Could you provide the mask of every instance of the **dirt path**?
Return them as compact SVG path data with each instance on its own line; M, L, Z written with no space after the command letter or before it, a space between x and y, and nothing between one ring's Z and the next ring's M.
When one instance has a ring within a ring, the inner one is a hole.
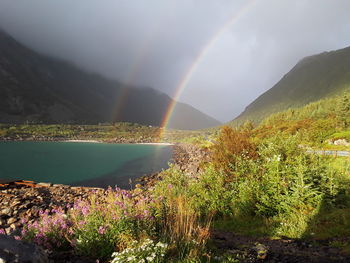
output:
M314 241L310 241L294 239L284 239L272 240L268 238L259 238L237 235L233 233L220 231L213 231L211 238L215 246L224 253L230 254L244 263L263 262L275 263L279 262L288 263L350 263L350 254L343 253L340 249L331 247L330 242L335 240ZM341 240L350 242L350 236L347 240Z

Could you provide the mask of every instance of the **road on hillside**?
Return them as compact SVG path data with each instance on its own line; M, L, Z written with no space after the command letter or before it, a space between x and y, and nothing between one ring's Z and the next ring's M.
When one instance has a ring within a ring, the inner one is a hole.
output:
M329 155L345 157L350 156L350 152L348 151L344 151L328 150L307 150L307 153L310 153L324 155Z

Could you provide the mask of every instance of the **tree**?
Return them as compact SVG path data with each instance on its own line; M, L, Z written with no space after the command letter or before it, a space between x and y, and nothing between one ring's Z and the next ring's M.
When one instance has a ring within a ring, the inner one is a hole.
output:
M227 126L224 126L221 130L220 134L211 149L212 151L213 164L216 169L224 172L229 175L234 175L235 171L241 160L255 159L258 158L257 148L256 145L251 142L248 132L240 131L234 129Z
M340 115L343 127L343 128L347 127L347 120L349 116L350 110L350 100L347 94L344 94L343 98L342 98L340 110Z

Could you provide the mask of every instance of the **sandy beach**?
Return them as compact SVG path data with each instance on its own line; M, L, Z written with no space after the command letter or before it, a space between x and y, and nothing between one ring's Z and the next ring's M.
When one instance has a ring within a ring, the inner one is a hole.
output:
M93 140L66 140L63 142L76 142L91 143L103 143L101 141Z
M154 143L135 143L135 144L150 145L159 145L168 146L172 146L175 144L169 143L158 143L152 142Z

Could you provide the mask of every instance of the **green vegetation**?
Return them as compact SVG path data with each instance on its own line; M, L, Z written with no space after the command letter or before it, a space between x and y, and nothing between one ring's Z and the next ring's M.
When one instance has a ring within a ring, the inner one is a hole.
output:
M350 47L346 48L330 52L326 52L316 55L304 58L276 84L269 90L264 93L253 102L247 106L244 112L230 123L231 126L239 126L247 120L251 120L258 123L272 114L292 108L297 108L318 100L340 94L350 89L350 75L348 69L350 66Z
M71 139L90 140L98 140L110 142L168 142L191 143L199 145L209 144L207 138L211 137L209 132L204 131L178 130L161 128L153 126L145 126L138 124L123 122L113 124L91 125L78 125L58 124L50 125L26 124L20 125L0 124L0 139L19 140L67 140Z
M208 149L211 159L197 175L191 176L173 166L162 173L162 179L149 189L136 188L131 192L110 189L105 197L94 195L89 200L77 202L65 215L61 210L42 213L41 220L26 227L21 237L46 247L67 250L96 259L115 262L239 262L239 258L218 250L210 244L210 231L214 229L249 236L260 236L279 239L283 237L309 239L315 241L325 239L332 240L329 245L340 249L345 253L349 253L350 244L345 240L350 234L350 162L348 157L325 156L308 152L307 149L320 149L341 147L329 143L341 139L348 140L350 131L349 92L312 103L297 109L292 109L270 116L255 128L252 122L247 122L238 128L223 127L219 134L204 132L183 132L174 130L162 131L166 140L187 141ZM128 124L119 124L115 126L83 126L83 131L74 125L65 130L78 132L74 136L95 136L99 138L111 138L120 132L125 136L135 130L139 132L137 136L152 131L151 135L161 132L158 128L133 126ZM55 126L33 126L33 130L41 128L51 133L61 130ZM20 134L20 127L6 127L5 133Z
M209 223L200 219L197 214L188 204L188 200L179 196L172 200L168 199L164 201L160 196L155 197L144 193L138 189L131 193L127 191L118 189L109 189L105 196L92 195L89 200L77 201L66 215L62 209L41 212L41 219L33 224L29 224L23 229L21 239L32 241L46 248L64 251L71 250L78 254L101 260L112 260L112 262L174 262L188 258L201 258L204 253L204 249L209 236Z
M145 139L151 142L159 140L159 128L155 127L141 126L143 125L128 123L117 123L113 125L66 125L62 124L58 125L38 125L34 124L16 125L10 125L4 124L0 125L0 134L2 138L7 137L12 139L16 139L20 138L25 139L38 139L38 140L47 138L56 139L84 139L107 140L118 140L122 139L126 140L136 140Z
M267 235L276 237L285 236L297 238L304 237L307 233L309 224L318 214L336 210L342 208L350 209L350 197L349 193L350 181L347 175L350 171L349 166L338 169L333 169L334 158L307 154L298 145L296 138L291 137L287 140L277 137L267 139L259 142L255 151L248 154L240 149L231 147L225 142L246 134L225 127L213 148L213 163L196 179L189 179L186 175L174 170L167 171L164 180L155 187L156 194L172 198L179 195L186 196L193 208L202 215L207 216L215 213L215 220L220 226L242 234L252 234Z
M350 149L350 148L345 145L342 147L337 147L332 143L339 139L344 139L349 141L350 133L349 125L350 119L350 110L346 110L350 105L349 101L347 99L350 95L350 91L337 96L320 100L297 109L292 109L272 115L261 123L253 132L256 137L263 138L267 138L278 134L283 137L296 136L301 144L321 148Z
M53 215L44 212L40 221L27 227L22 235L24 239L33 241L48 248L56 247L63 250L71 249L76 253L98 259L116 262L215 262L214 258L221 253L211 249L208 242L210 228L255 236L302 238L343 238L349 235L350 187L350 165L348 159L330 157L308 153L300 145L300 136L280 132L277 136L266 137L256 133L260 128L248 130L246 125L239 129L224 127L210 149L212 160L201 173L193 177L173 167L163 172L163 179L152 188L145 190L137 188L132 192L110 189L107 197L92 196L90 200L77 202L66 215L60 211L52 211ZM221 257L219 262L240 262L233 255ZM348 247L345 243L335 242L332 246L341 247L345 252Z

